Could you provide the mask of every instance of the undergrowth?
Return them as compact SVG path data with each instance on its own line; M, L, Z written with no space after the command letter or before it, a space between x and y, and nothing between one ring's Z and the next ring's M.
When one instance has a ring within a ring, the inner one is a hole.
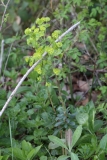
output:
M14 8L19 5L20 14L13 9L12 12L7 6L9 14L2 11L6 9L5 1L1 1L2 10L0 12L4 13L4 20L1 16L2 21L0 29L1 50L0 61L0 108L1 110L6 101L9 97L16 84L20 82L21 78L32 65L41 59L42 59L25 80L20 88L18 88L16 95L14 95L7 108L1 118L0 125L0 160L31 160L35 159L46 160L99 160L106 160L107 156L107 130L106 123L107 115L106 111L107 73L107 55L106 57L107 45L106 41L107 35L106 31L107 13L107 2L103 0L92 1L88 0L84 2L80 0L62 0L59 2L55 1L55 3L44 1L43 5L47 7L47 15L44 16L41 12L39 17L37 8L33 11L33 1L26 1L22 3L22 9L20 6L20 1L14 1ZM78 22L80 20L80 24L72 31L60 40L56 41L58 37L72 25ZM15 20L10 33L6 29L6 25L10 24L11 12L16 13L19 21ZM35 15L37 13L35 20L33 16L31 20L28 21L32 25L28 27L27 21L29 17L27 13L30 9L30 15ZM35 1L34 2L41 9L39 2ZM43 59L43 53L47 53L47 54ZM19 19L24 20L22 25ZM10 6L12 5L10 1Z

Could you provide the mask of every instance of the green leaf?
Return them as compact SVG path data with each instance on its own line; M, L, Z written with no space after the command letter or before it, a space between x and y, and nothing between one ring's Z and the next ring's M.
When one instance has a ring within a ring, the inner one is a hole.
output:
M104 150L107 150L107 134L103 136L100 142L99 147Z
M74 160L79 160L78 156L74 153L72 151L71 154L71 159Z
M71 156L61 155L63 156L58 157L58 159L56 160L65 160Z
M21 144L22 145L22 149L23 151L27 151L28 154L32 149L32 147L30 143L25 141L24 139Z
M76 6L80 6L81 2L81 0L75 0L74 3L78 5Z
M49 138L49 140L53 142L63 148L67 149L68 150L67 146L62 142L62 140L55 136L51 135L47 137Z
M11 77L11 73L7 70L4 70L4 75L8 77Z
M5 157L4 155L2 160L8 160L9 156L10 155L6 155Z
M7 96L6 92L7 91L1 88L0 89L0 99L1 99L5 100L6 98L6 94Z
M96 113L95 108L92 108L89 112L89 122L90 130L93 131L94 129L94 125L95 113Z
M93 134L91 140L92 145L95 150L96 150L97 146L98 146L97 143L97 136Z
M1 100L0 98L0 108L3 107L6 101L7 100Z
M28 160L32 160L37 153L40 149L42 145L39 146L31 150L29 154L28 152L27 158Z
M94 127L94 132L98 131L103 125L103 120L95 120Z
M16 94L22 93L23 92L30 91L31 88L26 86L22 86L17 90Z
M14 156L15 157L21 160L26 160L26 157L21 149L17 148L13 148L13 152Z
M12 36L14 37L5 39L5 43L8 44L15 42L15 41L20 39L20 37Z
M41 155L40 160L47 160L47 156L42 156Z
M78 113L76 116L77 122L81 125L85 124L88 120L88 114L86 113Z
M106 160L106 154L103 150L102 152L100 152L98 156L97 156L95 160Z
M71 148L72 150L72 148L76 143L80 137L82 132L82 126L80 124L76 129L72 137L72 141Z
M50 149L54 149L59 147L59 145L52 142L50 142L48 148Z

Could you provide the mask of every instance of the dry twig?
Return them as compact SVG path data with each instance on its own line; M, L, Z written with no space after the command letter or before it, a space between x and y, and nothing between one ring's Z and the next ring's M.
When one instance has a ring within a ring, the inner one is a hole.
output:
M1 44L1 48L0 61L0 74L1 76L2 64L3 59L4 47L4 40L2 40Z
M10 0L8 0L6 4L6 6L3 1L1 1L3 6L5 7L4 12L2 18L0 28L0 32L2 29L2 27L4 22L5 16L7 9L7 8L9 4Z

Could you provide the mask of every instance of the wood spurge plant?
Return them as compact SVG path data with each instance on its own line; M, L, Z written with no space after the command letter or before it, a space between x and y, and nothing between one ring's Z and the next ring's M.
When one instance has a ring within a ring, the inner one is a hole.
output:
M31 28L27 28L25 31L25 33L28 37L27 40L27 44L34 48L35 52L34 52L33 56L27 57L25 59L27 63L28 61L30 66L31 66L37 61L42 58L43 53L46 52L48 53L48 55L47 59L43 60L34 70L38 73L38 76L43 75L45 76L47 72L47 69L50 68L50 72L52 68L54 74L58 76L61 71L61 69L55 68L54 64L52 63L56 60L59 59L59 55L61 57L63 54L62 49L61 51L62 43L60 42L55 42L55 41L59 36L61 33L61 31L59 30L55 30L52 34L51 36L47 36L46 38L46 29L51 25L49 24L50 18L48 17L44 17L40 19L38 18L35 23L36 23L37 27L33 25ZM55 56L56 58L56 59L54 58Z

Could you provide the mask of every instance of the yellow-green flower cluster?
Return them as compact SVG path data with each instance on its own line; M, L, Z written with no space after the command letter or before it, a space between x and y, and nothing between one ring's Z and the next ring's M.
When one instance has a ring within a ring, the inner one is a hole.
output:
M41 18L37 18L36 23L37 26L33 25L31 28L27 28L25 31L25 33L28 37L27 40L27 44L33 47L34 49L37 45L38 41L41 37L44 37L46 30L46 29L49 25L50 24L46 23L50 21L50 18L48 17L45 17Z
M26 62L29 62L30 58L29 56L26 56L25 59Z
M34 31L35 36L39 31L39 28L35 28Z
M27 43L28 45L32 44L34 40L33 39L32 37L31 37L27 39Z
M49 87L51 86L51 83L50 82L46 82L46 86Z
M57 39L59 36L61 32L60 30L55 30L52 34L52 38Z
M48 36L47 39L48 42L52 45L56 44L55 43L55 39L52 38L52 36Z
M32 57L31 56L29 62L30 60L29 65L30 66L32 66L34 62L34 58Z
M26 62L28 62L31 67L36 61L37 61L42 58L43 53L46 52L47 52L49 56L48 57L47 59L43 60L40 64L35 67L34 72L35 70L38 74L38 80L40 81L43 74L44 76L50 67L52 70L52 61L55 56L59 57L62 52L61 47L62 47L62 43L60 42L55 42L55 41L59 36L61 33L61 31L59 30L55 30L50 37L49 35L45 41L45 36L46 28L50 25L47 23L51 20L50 19L49 17L45 17L41 18L37 18L37 19L34 26L33 24L32 27L25 30L25 34L26 34L28 38L27 39L27 44L34 48L35 50L35 54L34 52L33 56L27 57L25 58ZM53 73L58 76L59 74L60 76L61 69L57 68L53 68ZM47 82L46 85L47 86L49 87L51 84ZM50 72L49 73L50 75Z
M42 73L42 68L40 63L39 65L35 67L34 71L38 72L37 73L41 75Z
M53 72L55 75L59 75L61 71L59 68L53 68Z
M54 50L51 46L47 46L46 45L45 50L49 55L53 55L54 51Z
M49 22L50 20L50 18L48 17L43 17L41 18L37 18L36 23L36 24L40 25L44 23L45 22Z
M62 43L61 42L57 42L56 45L58 48L62 47Z
M27 35L31 34L32 30L29 28L28 27L25 31L26 36Z
M42 26L39 27L41 31L46 31L46 27L42 25Z
M37 28L34 26L30 27L32 28L27 28L25 31L26 36L27 35L31 35L29 36L33 35L33 32L35 34L39 32L39 28Z
M35 60L36 61L42 58L42 54L41 56L40 52L35 52L33 56Z
M42 30L41 32L39 28L35 28L32 32L32 30L28 28L25 30L26 35L30 36L27 38L27 44L32 46L34 49L36 45L38 40L42 37L44 36L44 32L46 32Z
M35 30L35 26L33 25L31 28L32 32L33 31Z
M43 80L42 79L41 76L37 77L38 82L39 81Z
M43 47L41 47L37 49L33 56L35 60L36 61L42 58L42 53L43 55L44 51Z

